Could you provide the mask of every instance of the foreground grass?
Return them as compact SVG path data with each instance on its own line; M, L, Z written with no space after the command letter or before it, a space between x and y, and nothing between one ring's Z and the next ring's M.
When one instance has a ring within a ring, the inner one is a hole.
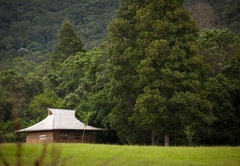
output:
M42 144L21 144L21 156L20 161L22 166L33 166L36 161L40 160L44 163L55 165L77 166L76 165L86 166L134 166L172 166L236 166L240 165L240 147L167 147L139 146L127 146L109 145L87 144L62 144L59 143L55 144L48 144L46 151L42 156L42 152L44 145ZM19 159L17 160L16 144L0 144L0 165L3 165L3 158L12 165L15 165Z

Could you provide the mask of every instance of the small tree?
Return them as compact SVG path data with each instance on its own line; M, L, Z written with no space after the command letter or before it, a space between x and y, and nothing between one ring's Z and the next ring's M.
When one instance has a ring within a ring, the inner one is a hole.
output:
M188 126L185 126L184 132L186 135L189 142L190 147L192 145L192 141L194 137L195 131L196 130L193 130L191 125L186 125Z
M85 132L86 126L89 124L90 118L93 113L94 112L89 112L79 111L78 114L81 120L84 124L85 127L83 131L82 142L83 143Z

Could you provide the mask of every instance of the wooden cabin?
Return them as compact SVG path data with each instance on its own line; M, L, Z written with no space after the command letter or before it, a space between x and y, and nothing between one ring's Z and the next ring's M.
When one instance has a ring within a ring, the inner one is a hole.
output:
M59 109L48 108L48 115L45 119L34 125L24 129L18 130L15 132L26 132L27 134L26 139L26 143L51 143L55 142L76 143L95 143L95 137L94 133L98 131L102 131L104 129L95 127L89 125L85 125L75 117L75 110Z

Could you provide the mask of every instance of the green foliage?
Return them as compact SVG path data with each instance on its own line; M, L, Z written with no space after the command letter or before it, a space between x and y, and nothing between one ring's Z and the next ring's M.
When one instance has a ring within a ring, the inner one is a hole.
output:
M90 120L90 118L94 112L93 111L89 112L91 111L79 111L81 110L77 111L77 114L80 118L83 123L84 123L85 127L89 124ZM85 128L83 133L82 140L82 144L84 139L85 133Z
M192 141L194 137L195 132L196 131L192 129L192 126L187 125L186 127L185 125L184 133L185 133L187 138L189 142L190 147L192 145Z
M239 46L240 48L240 38L230 31L226 29L222 30L214 29L210 30L208 29L204 29L198 39L198 45L200 49L201 54L204 55L204 61L211 66L211 76L217 75L223 68L227 64L229 63L233 56L234 56L240 51Z
M5 122L1 120L0 121L1 137L0 143L1 141L1 143L8 142L15 142L15 135L13 131L14 131L14 121L5 121Z
M16 133L14 131L16 126L18 128L25 127L23 118L16 118L16 119L5 121L7 120L0 120L0 131L1 129L0 136L0 143L11 143L9 142L13 143L16 142L17 138L16 140ZM21 133L23 134L20 134L18 140L22 142L25 141L25 133Z
M110 122L109 117L108 115L111 110L112 106L112 101L106 89L109 88L109 82L112 71L110 67L109 69L110 64L106 52L103 47L98 47L100 48L95 48L90 52L86 53L88 54L88 60L89 58L87 65L85 65L85 77L81 80L82 84L86 84L85 85L80 87L85 87L85 91L83 88L82 94L84 92L84 96L82 95L78 97L82 99L83 100L80 100L78 107L79 109L90 110L97 110L95 115L93 115L94 123L97 125L103 126L106 128L110 128Z
M239 104L239 88L238 88L240 84L239 79L239 37L234 34L230 31L226 29L222 30L212 29L214 30L209 30L205 29L198 39L198 44L201 52L204 56L205 63L209 64L211 70L209 75L210 77L207 83L209 93L208 98L211 102L213 106L213 111L216 121L209 127L206 126L205 132L207 137L201 139L208 144L224 144L224 142L231 145L236 145L239 139L235 136L239 133L236 129L239 124L238 116Z
M2 89L3 92L0 97L2 101L0 106L3 117L3 119L7 120L11 119L12 115L12 110L15 106L19 112L20 116L24 115L27 107L32 97L40 91L41 91L41 84L34 89L34 86L30 80L28 80L23 76L19 74L13 70L7 70L0 73L0 85ZM36 81L36 85L38 85Z
M240 3L239 1L231 0L226 0L228 1L222 0L187 0L185 1L185 5L191 12L193 17L197 23L201 28L210 28L208 29L217 28L222 29L226 28L228 29L239 36L240 34L239 28L240 24L239 22L240 18L239 10L240 8Z
M87 55L84 53L78 53L77 55L73 56L71 56L67 59L61 64L59 65L60 69L55 72L56 74L55 79L56 85L55 83L56 93L61 97L63 97L68 94L72 92L78 88L79 84L81 84L81 77L82 79L85 75L85 71L84 68L87 64Z
M240 25L239 20L240 22L240 16L239 12L240 8L240 3L239 1L231 0L226 1L222 0L216 1L215 3L210 1L209 3L213 6L215 12L220 18L220 22L219 23L221 27L227 28L231 30L234 33L238 35L240 35L238 28Z
M206 68L201 57L198 52L196 41L198 32L194 22L191 21L189 13L182 6L182 1L176 1L166 2L153 0L146 2L138 2L126 1L118 13L117 19L109 25L109 29L110 33L108 38L109 46L108 50L111 61L113 72L111 85L115 87L110 90L111 97L116 101L110 115L111 127L117 131L119 136L123 139L131 135L128 131L132 128L131 134L134 130L152 132L159 136L166 133L171 133L181 129L182 124L190 124L199 126L203 123L211 123L213 119L211 113L211 105L206 99L206 93L202 82L205 81ZM136 131L133 135L138 135ZM195 120L199 118L199 122Z
M80 78L84 76L84 70L83 70L85 51L83 47L83 44L81 40L77 35L73 28L73 27L70 22L66 21L63 24L62 28L59 33L59 43L57 44L55 49L51 56L51 71L48 75L48 80L50 84L49 86L53 89L55 89L56 93L61 97L63 97L77 88L80 80ZM78 52L80 52L76 55L74 55Z
M59 32L58 40L58 44L56 45L51 57L51 67L55 70L57 70L63 61L65 61L69 56L74 55L78 52L85 52L84 47L83 49L83 44L81 40L77 35L73 28L72 24L68 21L64 21L62 27L62 28Z
M13 65L14 72L15 71L21 75L25 77L27 77L30 71L32 71L36 68L36 64L32 61L28 61L23 59L24 58L18 57L14 59L13 63L14 67Z
M47 108L64 108L64 101L56 95L53 91L49 89L45 89L44 92L36 96L35 95L29 105L29 109L30 111L28 117L30 119L37 119L42 120L42 118L46 117L45 113Z
M89 124L90 118L94 112L90 111L92 112L88 111L87 112L85 111L77 111L77 113L80 118L80 119L84 124L86 126Z
M1 36L0 47L0 59L3 63L2 67L5 69L12 66L11 62L13 57L20 56L17 51L21 48L27 48L30 54L42 54L46 59L44 60L49 60L49 54L53 49L57 41L57 34L61 26L62 21L67 20L71 21L75 25L77 34L82 36L86 47L89 50L98 45L102 42L107 32L107 25L114 16L114 11L118 6L118 1L116 0L109 1L109 0L100 1L96 0L92 1L83 0L79 1L75 0L65 1L54 1L44 0L40 2L36 0L32 0L29 2L13 0L10 2L5 0L1 1L0 20L0 32Z
M110 73L109 69L105 65L106 59L107 59L103 50L99 48L96 48L91 51L84 54L80 53L76 54L72 59L74 59L74 62L69 62L67 66L73 70L64 70L69 71L68 76L64 76L64 79L68 77L72 79L76 79L74 89L71 93L65 93L67 94L64 98L67 107L78 110L99 110L94 114L91 119L93 119L94 123L108 128L107 112L109 112L109 107L110 107L108 102L109 98L108 98L106 93L103 89L106 83L108 82ZM74 76L73 73L77 73ZM64 90L63 86L61 89ZM70 80L65 80L66 82ZM68 60L65 61L68 62Z
M212 130L210 135L214 141L219 143L226 142L229 144L233 144L233 136L231 132L233 132L236 125L237 124L233 124L236 123L237 118L234 114L235 111L232 105L231 99L229 95L228 88L229 84L226 78L225 78L221 75L219 75L215 78L213 78L209 79L209 84L208 82L209 90L209 99L212 103L213 105L213 109L215 117L217 118L213 125ZM211 141L211 138L207 140Z
M13 132L9 133L8 133L4 135L4 142L8 142L8 143L12 142L12 143L16 141L15 133Z
M2 88L0 90L0 95L1 93L0 98L0 119L4 120L8 120L11 119L12 111L11 113L12 106L12 102L11 93L7 91Z
M117 131L118 136L122 142L127 143L131 143L143 142L145 141L143 137L138 136L147 134L143 130L139 128L132 122L128 118L132 116L135 102L136 98L139 93L139 89L134 85L138 80L137 72L135 70L141 59L142 53L142 48L138 47L136 42L137 36L137 32L135 28L136 22L135 16L136 12L143 4L142 2L137 2L127 1L122 4L120 9L117 13L117 18L110 23L109 28L109 33L106 41L106 45L107 55L110 60L110 64L107 66L111 72L109 83L105 86L103 91L107 93L108 98L110 98L109 105L113 108L110 108L111 111L108 116L109 118L111 128Z

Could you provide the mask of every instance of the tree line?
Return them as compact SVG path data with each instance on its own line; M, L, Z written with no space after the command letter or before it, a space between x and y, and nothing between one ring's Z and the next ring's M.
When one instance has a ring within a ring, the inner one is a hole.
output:
M139 1L127 0L122 2L114 18L108 26L108 32L106 38L98 47L88 50L84 47L84 43L76 31L74 25L69 21L64 21L58 35L58 39L50 55L50 59L39 64L21 57L14 58L13 67L3 70L0 74L1 141L11 142L15 140L14 133L14 121L18 120L21 128L32 125L46 117L46 111L47 107L75 109L80 114L91 114L89 121L91 125L112 129L98 136L98 142L131 144L174 145L239 145L240 109L240 79L239 74L240 68L240 40L238 36L228 29L204 28L199 28L199 24L192 20L190 12L183 6L184 2L179 0L163 1L156 0L146 1ZM24 50L19 51L24 55L29 54ZM18 114L16 119L13 110L17 110Z

